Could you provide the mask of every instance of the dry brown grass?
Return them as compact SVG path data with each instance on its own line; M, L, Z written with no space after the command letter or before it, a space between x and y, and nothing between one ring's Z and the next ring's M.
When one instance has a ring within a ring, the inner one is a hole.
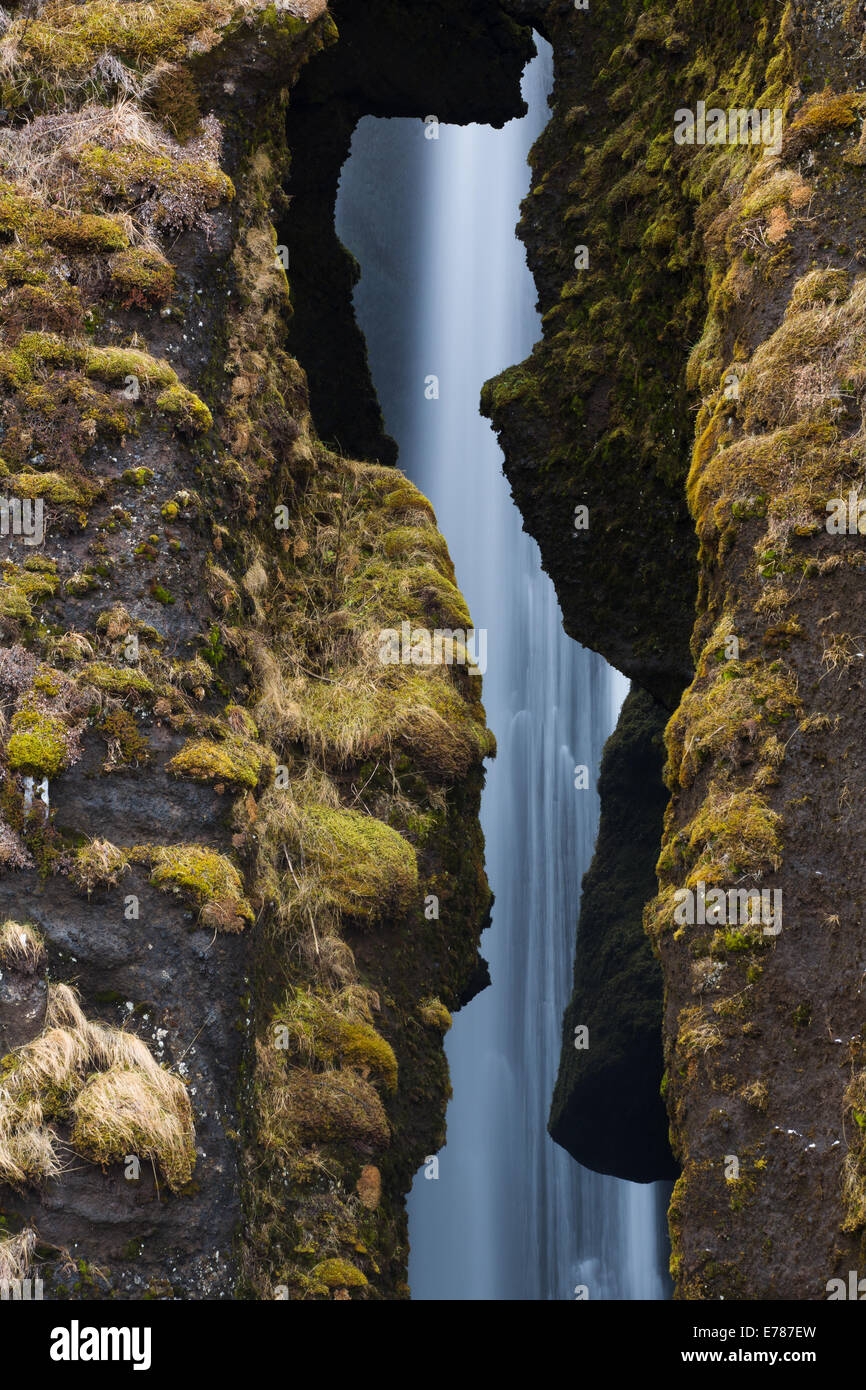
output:
M37 1241L36 1231L29 1227L12 1236L0 1236L0 1292L4 1285L26 1279L29 1274Z
M178 229L194 223L208 226L205 210L232 192L220 173L222 131L214 116L204 119L200 134L184 147L168 134L127 94L108 106L90 102L81 108L37 117L19 127L0 129L0 170L19 196L34 197L56 209L77 213L92 204L95 187L115 201L122 190L122 198L112 212L132 244L155 253L159 251L155 221L164 218ZM98 154L102 173L97 178L90 165Z
M194 1135L189 1097L182 1081L152 1063L146 1069L119 1064L89 1077L71 1106L74 1119L71 1141L76 1148L94 1161L106 1164L133 1154L159 1164L169 1186L176 1191L190 1181L195 1163Z
M834 633L826 636L821 660L827 674L839 671L840 678L845 669L864 659L863 639L850 634Z
M841 1228L845 1231L856 1231L866 1225L866 1178L860 1153L849 1151L844 1160L842 1172L842 1196L847 1215Z
M122 873L129 867L129 860L124 851L106 840L98 838L77 851L71 872L71 876L75 885L89 894L99 887L116 886Z
M7 919L0 927L0 965L27 974L35 973L44 959L45 951L43 939L37 929L30 924L17 922Z
M703 1007L698 1005L688 1007L680 1013L677 1047L680 1052L687 1056L703 1054L721 1045L723 1041L722 1033L715 1023L708 1017Z
M87 1020L75 991L67 985L50 985L43 1033L8 1056L0 1092L0 1181L19 1186L59 1175L63 1167L57 1152L57 1136L48 1121L73 1119L72 1143L95 1162L106 1162L130 1153L159 1162L171 1188L187 1182L194 1162L194 1138L189 1100L182 1081L158 1065L143 1040L122 1030Z

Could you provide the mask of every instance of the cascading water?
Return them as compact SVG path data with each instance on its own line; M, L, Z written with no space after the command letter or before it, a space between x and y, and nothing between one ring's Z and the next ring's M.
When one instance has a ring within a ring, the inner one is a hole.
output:
M499 131L486 127L437 127L411 120L365 118L356 129L337 204L337 232L363 268L354 302L387 426L400 446L400 466L430 496L476 625L488 633L484 702L499 748L482 801L488 872L496 900L484 948L493 984L457 1015L446 1045L454 1092L436 1181L417 1175L410 1199L410 1282L415 1299L570 1299L585 1284L591 1298L663 1298L666 1292L657 1192L584 1171L548 1137L545 1125L561 1047L561 1018L570 988L581 880L592 856L599 811L594 785L602 749L627 690L624 678L565 636L553 588L511 499L495 437L477 407L483 381L524 357L540 334L532 279L513 231L528 184L527 152L546 121L551 77L550 48L539 39L540 52L523 77L529 115ZM590 768L590 790L575 789L577 764Z

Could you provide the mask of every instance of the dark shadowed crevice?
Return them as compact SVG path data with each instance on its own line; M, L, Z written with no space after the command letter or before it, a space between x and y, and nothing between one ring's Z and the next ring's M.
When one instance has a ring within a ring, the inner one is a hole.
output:
M311 62L293 92L286 126L292 161L288 188L289 210L278 236L288 251L293 314L288 344L307 372L313 418L321 438L347 455L394 465L398 448L386 432L369 369L365 342L355 320L351 295L359 273L355 260L336 238L334 212L341 168L348 156L354 127L363 115L424 117L430 114L454 123L483 122L497 127L525 110L520 93L520 75L534 48L530 32L514 23L495 2L474 5L469 14L463 6L441 2L428 5L363 4L346 0L331 7L340 32L340 42ZM401 237L411 238L414 229L410 223L400 228Z

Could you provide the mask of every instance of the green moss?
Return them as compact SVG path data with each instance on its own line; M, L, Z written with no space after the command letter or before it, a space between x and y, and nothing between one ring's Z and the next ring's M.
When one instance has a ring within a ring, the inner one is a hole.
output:
M495 741L487 726L481 702L464 699L445 667L418 668L406 665L380 666L374 679L366 669L362 682L348 679L331 686L312 680L296 693L290 730L312 751L320 752L328 761L341 765L349 759L385 756L395 743L438 780L449 781L466 774L469 768L495 752Z
M33 615L31 607L26 595L16 587L4 582L0 587L0 617L10 623L16 623L21 622L28 623L32 621Z
M398 625L404 619L426 624L433 617L442 628L464 630L471 627L471 616L460 591L432 565L417 565L400 568L386 561L375 559L353 573L345 588L345 600L348 608L357 607L369 613L373 603L384 620L388 618Z
M426 513L429 518L435 522L435 515L431 504L425 496L413 485L407 479L403 479L398 487L390 490L384 498L383 504L391 512L420 511Z
M864 104L864 94L852 91L837 93L827 89L821 93L810 96L788 124L783 143L783 155L786 160L794 160L829 132L850 128L856 123L858 112L862 111Z
M414 904L418 891L418 869L415 851L397 832L374 817L352 810L335 810L322 806L304 807L295 829L304 862L321 877L324 889L332 903L348 916L373 923L391 915L402 915Z
M201 122L201 115L198 90L194 77L185 66L179 65L164 70L149 88L146 100L147 106L182 144L199 130Z
M245 787L253 791L259 783L265 763L264 750L251 744L230 739L220 744L209 740L194 740L187 743L167 764L168 770L176 775L207 783L224 782L232 786ZM272 757L269 765L273 767Z
M344 1259L332 1258L321 1262L315 1266L311 1273L312 1279L330 1289L342 1287L347 1288L367 1286L368 1281L365 1275L355 1265Z
M203 208L212 207L224 199L234 197L232 181L211 161L196 162L173 158L166 154L135 146L107 149L102 146L83 146L74 156L79 171L92 191L103 195L106 188L115 196L128 197L133 191L137 201L145 190L163 199L170 194L182 194L186 199L199 202ZM155 215L158 226L162 210L158 208Z
M67 595L77 598L86 596L98 587L98 577L92 572L77 572L68 578L64 584L64 589Z
M31 602L38 602L52 596L56 592L59 582L56 575L43 571L31 571L24 567L20 567L11 562L5 562L2 567L3 578L8 584L12 585Z
M62 720L51 715L35 705L31 705L17 711L12 717L12 732L6 748L7 761L11 768L33 775L54 777L68 765L70 759L69 732Z
M454 573L444 537L433 526L402 526L392 528L385 533L383 544L384 554L390 558L408 559L430 557L449 580L453 580Z
M103 53L110 53L139 68L153 67L159 60L177 59L185 54L187 40L198 30L206 28L229 11L212 0L137 0L124 4L111 0L95 0L82 11L80 6L56 0L42 8L37 19L13 23L11 34L20 36L21 50L32 60L50 71L62 73L85 69Z
M339 1063L345 1067L353 1067L365 1074L369 1071L383 1080L389 1090L394 1091L397 1085L397 1062L392 1048L382 1036L339 994L329 1001L307 989L298 989L273 1015L273 1025L287 1028L292 1050L301 1056L312 1057L329 1067Z
M166 361L156 359L139 349L98 347L88 349L84 355L87 375L98 378L112 385L122 386L128 376L134 376L141 386L162 386L168 388L177 383L176 373Z
M24 243L5 247L0 252L0 283L4 289L11 285L23 284L36 286L46 284L50 279L50 256L47 250L37 248ZM0 194L0 202L4 195Z
M8 491L19 497L43 498L59 506L84 507L90 505L99 489L95 484L70 481L67 477L55 472L36 473L32 472L21 472L7 478L4 485Z
M116 254L110 261L111 285L122 298L124 308L149 308L167 303L173 293L175 278L174 268L160 253L139 248L132 248Z
M33 679L32 687L37 693L50 698L55 697L60 694L65 679L60 672L46 665L41 665Z
M220 630L219 626L214 624L210 628L207 639L202 639L201 655L206 662L215 669L219 666L225 656L225 649L222 643Z
M125 709L111 711L99 726L99 732L108 744L109 756L103 767L103 771L112 770L116 767L144 766L151 758L147 739L142 736L134 719Z
M715 931L709 945L709 954L715 958L723 958L729 954L737 954L768 949L770 941L763 933L761 928L731 928Z
M43 366L79 366L84 359L84 350L52 333L31 331L22 334L14 348L8 348L0 353L0 378L12 387L22 388L32 381L36 370Z
M683 696L680 706L668 724L665 736L668 754L665 776L672 791L691 786L702 767L711 759L716 767L721 763L734 771L740 767L747 745L757 745L768 725L774 726L797 714L801 707L795 677L777 662L725 659L726 644L734 635L731 620L725 617L717 626L701 654L695 680Z
M0 182L0 230L34 243L37 253L46 242L69 253L108 253L123 250L128 246L128 238L120 222L109 217L82 213L69 213L59 208L45 206L37 196L19 194L11 184Z
M155 693L153 684L143 672L130 668L115 667L103 662L93 662L86 666L78 675L79 681L92 686L100 691L119 696L149 696Z
M152 865L151 882L156 886L181 894L200 906L200 918L224 930L241 931L245 924L254 920L254 913L244 895L242 879L237 869L227 857L214 850L196 844L183 844L171 846L140 847L129 854L134 861L148 862Z
M204 433L212 427L213 421L211 413L206 405L192 392L177 383L165 389L157 398L156 403L158 409L171 416L177 425L194 433Z
M742 875L778 868L781 862L781 816L770 808L763 797L750 788L730 793L713 786L698 813L686 828L691 869L686 885L693 888L702 879L708 886L736 881Z
M775 207L792 201L796 204L801 198L807 201L810 194L809 187L798 173L788 170L774 170L769 177L763 176L753 184L751 179L747 181L738 211L739 221L746 221L769 212Z
M145 466L140 466L136 468L125 470L122 475L122 480L126 483L140 490L144 488L153 479L154 475L153 470Z
M429 998L422 1001L419 1007L419 1015L428 1026L435 1028L444 1034L448 1032L452 1025L452 1017L450 1012L438 998Z

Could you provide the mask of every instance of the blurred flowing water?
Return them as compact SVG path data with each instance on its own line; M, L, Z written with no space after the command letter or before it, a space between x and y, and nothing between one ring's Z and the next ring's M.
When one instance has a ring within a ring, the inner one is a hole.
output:
M581 881L592 857L599 812L595 783L603 744L614 727L628 683L598 656L583 649L564 635L555 592L510 495L496 438L477 407L483 381L526 356L540 334L534 286L514 230L529 181L528 150L546 122L552 78L551 49L539 38L539 54L523 75L528 115L502 128L441 126L432 140L420 120L363 118L340 182L336 230L363 270L354 302L388 429L400 445L400 465L433 502L475 624L489 633L484 702L500 751L490 767L482 805L488 872L496 901L482 949L490 962L492 985L457 1015L446 1045L454 1092L436 1181L418 1173L409 1199L412 1297L429 1300L558 1300L574 1298L576 1285L588 1285L590 1298L666 1298L662 1191L588 1173L550 1139L545 1128L561 1045L561 1018L570 990ZM573 776L578 763L589 766L591 790L576 790ZM439 399L426 399L425 382L438 376Z

